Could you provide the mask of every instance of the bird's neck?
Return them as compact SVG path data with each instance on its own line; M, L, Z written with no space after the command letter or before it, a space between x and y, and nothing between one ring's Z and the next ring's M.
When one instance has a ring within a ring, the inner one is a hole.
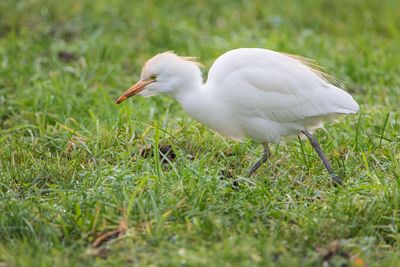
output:
M176 90L169 95L174 98L184 107L188 104L195 100L196 98L201 97L202 94L204 90L204 86L201 80L197 80L199 81L193 81L187 84L182 84L180 89Z
M218 90L213 90L212 85L200 83L194 83L179 93L173 96L181 105L186 112L192 117L196 120L212 129L216 130L224 134L224 129L223 125L227 123L226 117L230 115L224 109L224 105L220 102L220 98L216 95ZM227 132L226 135L231 136L231 132ZM228 127L232 128L232 124Z
M192 81L184 86L181 90L178 90L170 95L178 101L186 112L197 120L203 123L201 115L208 110L213 104L211 95L207 86L203 84L202 80Z

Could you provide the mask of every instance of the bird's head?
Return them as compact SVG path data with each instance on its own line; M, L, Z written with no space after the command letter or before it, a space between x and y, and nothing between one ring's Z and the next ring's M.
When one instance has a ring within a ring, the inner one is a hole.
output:
M185 90L191 83L201 84L202 81L201 76L201 72L199 68L200 64L193 58L187 57L181 57L172 52L165 52L155 56L146 62L143 67L140 80L126 91L117 99L116 103L119 104L128 98L137 94L147 97L163 93L168 94L173 96Z

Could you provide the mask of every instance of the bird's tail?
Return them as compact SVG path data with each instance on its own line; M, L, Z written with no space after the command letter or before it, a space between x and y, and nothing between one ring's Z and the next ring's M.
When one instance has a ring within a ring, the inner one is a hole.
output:
M339 88L333 85L331 85L331 86L333 90L329 90L331 91L331 98L335 103L335 108L334 112L336 113L347 114L354 114L358 112L359 110L359 106L358 104L353 98L350 94Z

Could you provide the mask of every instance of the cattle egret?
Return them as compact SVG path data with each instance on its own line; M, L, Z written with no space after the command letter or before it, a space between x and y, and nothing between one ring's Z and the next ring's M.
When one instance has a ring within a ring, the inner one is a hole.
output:
M186 112L201 123L222 134L234 139L250 138L264 145L264 151L262 157L255 165L251 167L248 174L252 175L270 156L269 143L278 143L281 138L287 136L304 134L318 154L335 183L341 183L341 178L336 175L330 165L316 139L311 133L314 129L321 127L324 122L333 120L340 115L356 113L360 108L351 95L329 82L329 77L310 61L301 57L259 48L241 48L229 51L220 56L212 66L209 72L207 82L203 84L199 63L193 58L179 56L172 52L165 52L157 55L147 61L142 70L140 80L117 99L116 103L119 104L128 98L137 94L147 97L163 93L176 99L182 106Z

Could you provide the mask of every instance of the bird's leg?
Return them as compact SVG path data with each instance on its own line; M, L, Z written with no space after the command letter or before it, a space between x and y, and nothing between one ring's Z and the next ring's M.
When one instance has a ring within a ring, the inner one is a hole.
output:
M342 184L342 179L338 176L336 175L326 157L316 138L309 132L306 130L302 130L301 132L308 138L310 143L318 154L321 159L327 170L330 174L334 183L338 184Z
M262 156L260 160L255 163L250 169L248 173L248 176L251 176L263 163L267 161L271 154L268 144L269 143L263 143L264 151Z

